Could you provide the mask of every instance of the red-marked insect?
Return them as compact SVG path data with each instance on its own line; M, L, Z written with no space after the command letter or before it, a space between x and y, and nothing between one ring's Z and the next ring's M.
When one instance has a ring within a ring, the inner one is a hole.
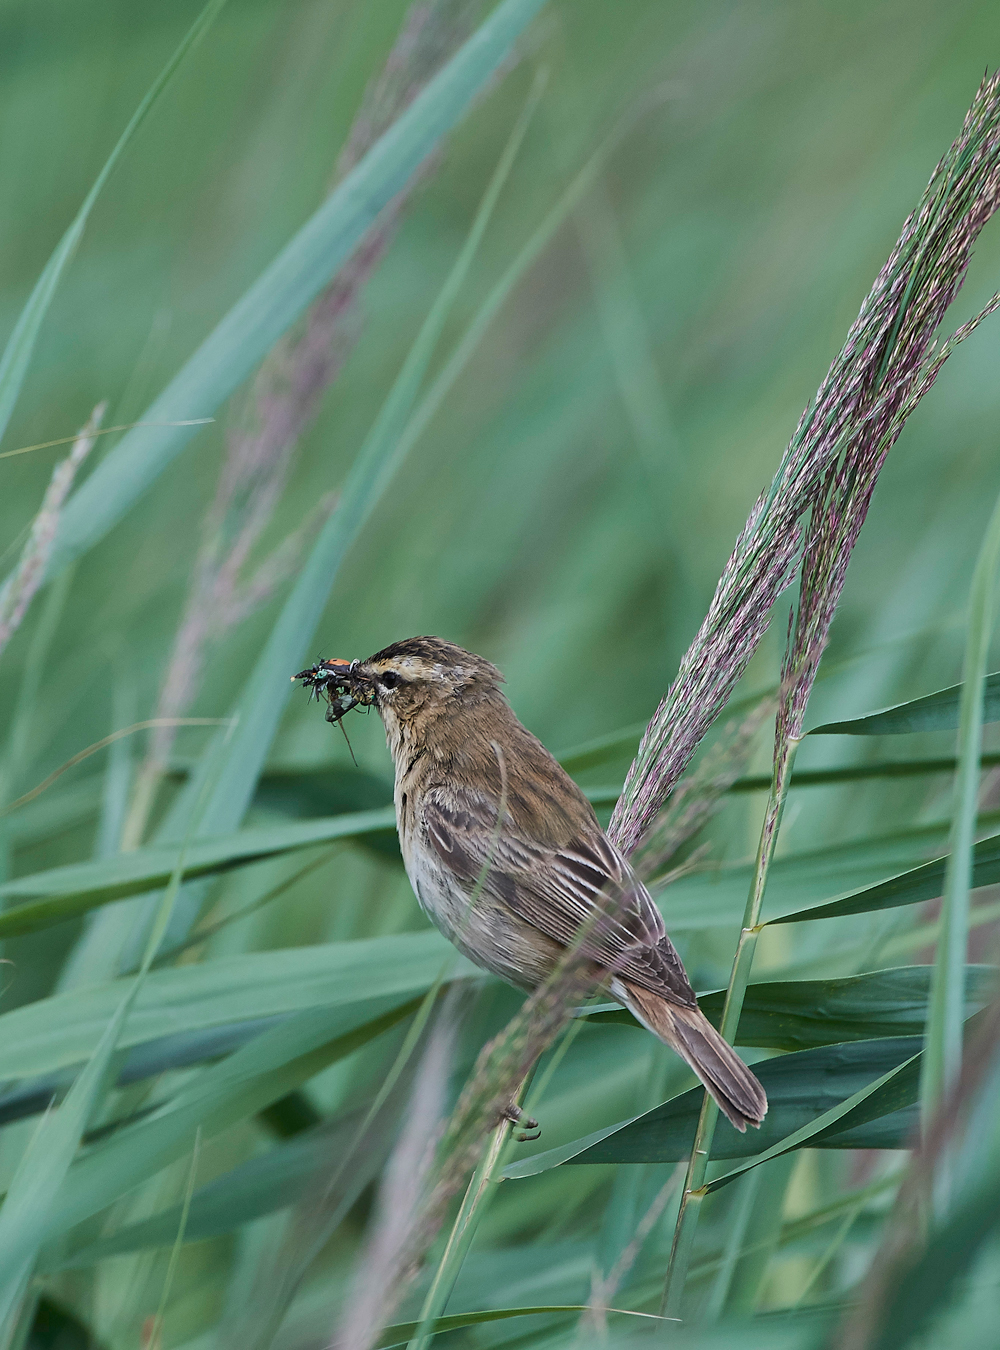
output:
M310 667L291 676L292 682L301 681L312 697L327 702L326 720L332 724L340 725L347 739L341 720L353 707L370 707L374 698L374 685L371 679L358 671L358 662L339 659L317 661Z

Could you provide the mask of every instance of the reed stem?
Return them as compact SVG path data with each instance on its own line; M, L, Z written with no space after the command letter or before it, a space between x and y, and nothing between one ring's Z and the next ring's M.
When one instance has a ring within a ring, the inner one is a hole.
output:
M505 1117L494 1129L487 1148L472 1176L454 1221L444 1250L420 1312L420 1322L416 1333L406 1350L427 1350L435 1333L435 1324L446 1308L484 1212L491 1185L498 1184L505 1151L513 1126ZM520 1104L532 1076L531 1071L522 1081L514 1100Z
M720 1030L723 1037L731 1044L735 1041L760 929L760 914L769 869L773 856L791 775L791 770L799 739L779 735L770 790L756 858L754 872L729 982ZM719 1109L706 1091L687 1169L666 1276L660 1312L662 1316L678 1317L691 1258L701 1204L705 1195L704 1185Z

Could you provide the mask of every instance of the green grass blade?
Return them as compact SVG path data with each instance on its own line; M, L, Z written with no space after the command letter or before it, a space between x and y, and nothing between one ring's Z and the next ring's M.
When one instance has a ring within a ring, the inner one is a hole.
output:
M239 821L248 803L290 691L289 675L310 643L345 554L359 534L400 463L400 438L443 330L479 246L541 94L541 85L537 81L513 130L478 209L468 235L348 473L337 506L321 532L249 680L236 711L238 722L226 755L226 762L209 803L205 829L231 828ZM488 22L492 25L505 10L508 16L489 48L498 61L542 0L506 0Z
M246 954L151 972L122 1030L119 1046L128 1047L162 1039L166 1032L189 1032L313 1008L339 1008L346 1018L360 1005L374 1015L384 1009L373 1007L381 1000L401 1003L425 992L434 983L444 960L454 958L453 978L466 978L479 973L435 931ZM93 1053L128 984L126 979L73 990L18 1007L0 1016L0 1079L21 1078L82 1063Z
M0 887L0 899L34 897L33 903L26 903L0 914L0 937L36 931L124 897L155 890L165 885L171 874L177 848L153 847L27 875ZM214 875L335 840L377 835L394 829L395 818L392 808L356 813L316 821L249 828L218 839L192 844L186 851L182 875L187 879Z
M108 1024L91 1058L60 1107L45 1117L18 1167L0 1211L0 1332L8 1335L47 1228L49 1218L103 1084L131 999L126 997Z
M752 983L748 988L735 1041L738 1045L794 1051L850 1041L924 1034L931 974L930 966L909 966L838 978ZM1000 977L992 965L971 965L966 972L967 1000L963 1020L986 1006L995 995ZM720 1025L726 990L699 995L699 1006L713 1024ZM636 1025L632 1016L623 1008L587 1014L587 1022Z
M82 237L91 211L113 170L133 137L183 61L199 43L226 0L209 0L141 102L115 145L73 220L40 275L17 321L0 358L0 439L6 430L27 371L38 334L62 276Z
M436 1319L430 1332L430 1337L447 1331L524 1316L536 1316L544 1314L558 1314L575 1315L587 1310L586 1305L540 1305L517 1308L490 1309L482 1311L447 1315ZM409 1322L386 1326L376 1344L376 1350L388 1350L392 1347L409 1343L420 1328L420 1322ZM607 1309L608 1313L654 1323L662 1320L651 1314L619 1309Z
M168 1164L186 1153L198 1128L206 1140L267 1106L320 1071L357 1050L399 1022L406 1014L408 1003L370 1020L363 1008L345 1016L341 1009L308 1009L267 1032L217 1065L204 1068L156 1113L118 1130L113 1136L91 1149L72 1166L47 1219L46 1234L52 1237L102 1209Z
M894 878L945 853L949 827L944 821L924 827L858 839L826 848L804 850L773 861L764 909L764 921L845 897ZM740 920L752 867L749 863L694 871L670 884L658 897L665 917L671 929L735 926ZM996 826L996 815L981 817L982 827Z
M917 1119L912 1107L917 1100L921 1041L917 1036L855 1042L798 1052L753 1065L769 1096L769 1112L761 1129L740 1134L724 1119L716 1127L713 1145L714 1159L757 1157L806 1130L812 1147L852 1147L897 1148L904 1144ZM543 1151L507 1166L503 1175L508 1178L529 1177L565 1164L676 1162L688 1157L695 1135L704 1090L697 1086L650 1111L554 1149ZM837 1115L848 1099L854 1103Z
M889 707L855 719L825 724L812 729L807 735L827 735L834 734L864 736L891 735L917 732L958 729L960 722L960 707L966 683L951 686L914 700ZM984 663L982 683L983 722L1000 721L1000 671L985 676Z
M986 667L993 625L1000 568L1000 502L998 498L980 551L970 591L969 618L960 702L956 791L950 847L945 869L941 923L932 984L921 1093L923 1123L926 1130L938 1106L958 1076L961 1065L970 890L976 882L979 848L974 845L981 775L982 730L985 714ZM938 1200L946 1204L947 1182L942 1178Z
M384 206L397 194L506 60L514 44L544 0L504 0L339 185L219 324L140 419L160 423L209 416L248 376L345 262ZM53 573L98 542L186 445L195 427L140 426L127 434L68 503L61 520L50 569Z
M950 854L905 872L876 885L852 892L841 898L767 918L766 923L780 924L878 911L925 901L942 895L946 882ZM993 884L1000 879L1000 834L981 841L971 849L968 885L972 889ZM961 954L964 960L964 946Z

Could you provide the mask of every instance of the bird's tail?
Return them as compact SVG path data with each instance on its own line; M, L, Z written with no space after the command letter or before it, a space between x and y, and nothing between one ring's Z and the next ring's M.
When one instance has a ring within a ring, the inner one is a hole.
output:
M657 995L619 978L615 980L613 990L640 1022L671 1048L692 1068L722 1111L737 1130L744 1133L748 1123L759 1128L768 1110L766 1094L757 1078L716 1030L697 1006L687 1007L668 1002Z

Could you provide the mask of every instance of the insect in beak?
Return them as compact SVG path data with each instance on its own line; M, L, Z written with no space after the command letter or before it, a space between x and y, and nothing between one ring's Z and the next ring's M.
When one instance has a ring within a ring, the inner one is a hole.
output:
M327 704L326 721L337 724L349 710L357 706L368 706L372 703L374 695L372 683L358 668L358 662L338 659L320 661L291 677L293 682L300 681L313 697L324 700Z

